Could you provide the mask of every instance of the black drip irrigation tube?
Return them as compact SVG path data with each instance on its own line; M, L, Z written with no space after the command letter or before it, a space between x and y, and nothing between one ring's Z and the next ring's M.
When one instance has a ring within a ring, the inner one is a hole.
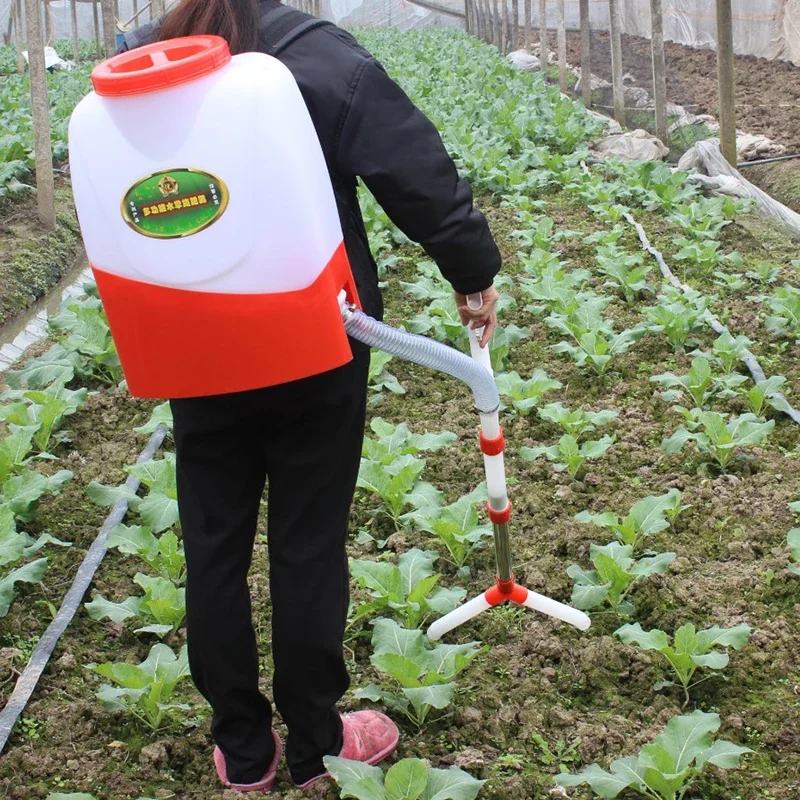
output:
M39 640L25 669L18 679L8 702L0 713L0 754L2 752L17 720L29 701L57 643L76 613L78 607L107 551L106 542L109 531L122 521L128 510L128 500L121 497L112 508L94 541L87 552L66 595L55 617ZM162 425L157 428L136 460L137 465L151 460L164 441L168 428ZM133 493L139 489L140 481L131 474L123 485Z

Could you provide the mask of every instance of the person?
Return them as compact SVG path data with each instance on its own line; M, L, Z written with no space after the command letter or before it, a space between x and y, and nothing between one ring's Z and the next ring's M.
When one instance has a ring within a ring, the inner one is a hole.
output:
M187 563L187 638L191 676L211 706L215 764L222 783L245 792L271 790L283 747L272 726L272 706L258 688L259 662L247 581L263 490L268 483L267 519L274 703L288 730L286 760L294 784L304 789L327 776L322 757L331 754L376 764L396 749L399 731L387 716L371 710L340 715L335 706L350 686L342 647L349 601L349 577L345 546L364 433L369 351L352 341L353 360L340 368L294 382L241 393L172 400L180 518ZM497 293L492 285L502 260L484 216L474 208L471 188L460 177L434 126L415 106L381 66L350 34L331 24L310 23L310 18L270 0L182 0L166 18L127 37L124 49L151 41L196 34L216 34L226 38L233 54L259 50L276 54L296 79L318 134L332 181L348 254L364 312L381 319L383 309L376 271L357 199L357 178L361 178L396 225L430 255L453 288L462 323L483 328L482 345L486 345L496 324ZM479 292L484 303L476 311L465 297Z

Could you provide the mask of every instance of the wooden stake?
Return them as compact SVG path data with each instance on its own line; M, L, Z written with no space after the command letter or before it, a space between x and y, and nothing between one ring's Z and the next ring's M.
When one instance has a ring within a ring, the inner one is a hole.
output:
M512 0L512 21L511 44L511 51L517 51L519 44L519 0Z
M501 52L505 54L509 52L510 34L510 17L508 0L503 0L502 17L502 43Z
M592 106L591 85L591 34L589 14L589 0L580 0L579 6L580 14L581 65L581 74L582 94L585 106L588 110Z
M622 77L622 56L619 11L619 0L609 0L611 39L611 58L614 113L615 118L620 125L625 126L624 97L624 91Z
M662 0L650 0L651 12L651 33L654 97L655 105L656 135L665 145L669 146L668 122L666 108L667 101L666 84L666 69L663 30Z
M566 93L568 89L567 76L567 56L566 39L565 16L565 0L557 0L557 22L558 26L557 33L557 43L559 70L559 83L561 92Z
M716 0L717 24L717 63L719 94L719 112L721 151L732 167L737 165L736 125L735 108L735 78L732 25L731 0Z
M71 0L70 6L73 44L73 59L76 64L80 61L80 47L78 27L77 6L77 0Z
M38 216L42 223L51 230L55 225L54 182L46 72L41 19L41 5L39 0L30 0L26 4L26 19L32 112L34 132L35 168L37 191Z
M23 10L23 0L16 0L14 8L15 15L14 20L14 26L17 49L17 70L19 74L23 74L25 70L25 60L22 53L25 48L24 11Z
M98 0L93 0L93 23L96 48L96 54L98 59L102 58L102 49L100 29L99 18L99 4Z
M531 0L524 0L524 6L525 46L526 48L530 46L532 35L532 15Z
M493 31L493 42L499 49L502 43L501 34L501 20L499 10L499 5L498 0L492 0Z
M540 59L541 67L544 71L549 62L549 51L547 21L547 0L539 0L539 27Z
M102 17L103 39L105 51L105 57L110 59L116 52L116 28L114 12L114 0L101 0L102 12Z

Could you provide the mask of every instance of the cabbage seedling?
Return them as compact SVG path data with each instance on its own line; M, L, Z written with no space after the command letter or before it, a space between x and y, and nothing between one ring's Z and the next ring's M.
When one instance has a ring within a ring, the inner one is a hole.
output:
M423 760L416 758L405 758L391 766L385 774L380 768L365 763L326 755L323 759L326 768L337 784L342 798L360 798L364 800L474 800L485 782L474 778L468 773L456 767L441 769L430 767Z
M787 543L790 549L791 560L795 563L790 563L788 566L789 571L796 575L800 575L800 527L790 530L787 536Z
M724 416L716 412L704 411L698 415L698 425L696 430L690 431L682 425L673 435L662 442L662 448L669 453L678 453L688 441L693 441L701 454L710 454L724 471L735 450L745 446L764 443L774 427L774 421L762 422L754 414L748 413L734 418L727 422Z
M635 549L643 539L670 527L671 522L667 516L670 511L677 512L681 507L681 493L675 488L663 495L646 497L634 504L624 518L610 512L594 514L584 510L575 517L578 522L611 529L622 544L629 545Z
M646 631L637 623L624 625L614 632L626 644L635 645L644 650L655 650L662 654L669 664L684 693L684 708L689 702L691 689L713 676L726 667L730 657L718 648L730 647L738 651L749 640L751 629L746 623L727 629L716 626L699 631L689 622L676 630L673 643L665 632L658 629ZM699 667L713 670L712 674L693 682L694 676ZM661 681L654 685L655 690L677 685L674 681Z
M572 601L577 608L584 610L592 609L607 603L614 612L625 615L631 615L635 609L633 605L627 598L631 591L645 578L654 574L666 572L677 554L670 552L634 559L632 546L613 542L605 546L590 545L590 557L595 569L587 571L575 564L568 568L567 573L574 581Z
M560 426L566 433L578 439L585 433L594 431L597 427L604 426L618 417L618 412L610 410L605 410L597 412L585 411L581 409L570 410L558 401L547 405L537 412L539 417Z
M461 645L439 644L431 649L426 643L426 638L421 630L408 630L399 626L395 621L381 618L375 621L372 640L373 654L370 660L375 669L392 679L398 686L398 690L387 690L372 684L355 693L359 698L382 702L391 710L402 713L418 726L422 726L431 710L445 708L452 702L455 690L454 678L483 650L476 642Z
M611 436L605 436L598 440L591 440L579 445L577 439L568 433L561 437L558 444L550 447L524 447L520 448L520 454L524 459L534 461L544 455L549 461L554 462L554 469L559 472L565 471L574 479L585 461L600 458L611 446L616 439Z
M121 662L107 662L100 664L87 664L86 668L110 680L112 684L103 685L95 695L107 711L127 711L146 725L154 732L160 730L165 717L175 711L189 710L189 705L170 702L177 684L190 674L186 644L181 648L177 656L167 645L160 643L153 646L147 658L138 665Z
M115 548L125 554L137 556L156 572L160 576L179 585L185 583L185 559L183 543L174 532L168 531L157 538L148 527L119 524L108 532L107 548Z
M514 409L523 416L527 416L540 401L545 392L561 388L562 384L558 381L551 379L542 369L536 369L528 380L521 377L514 371L497 375L496 380L498 391L501 396L510 398Z
M721 739L714 742L713 735L720 727L720 717L716 714L706 713L698 710L688 715L674 717L668 722L664 731L650 744L645 745L637 755L614 760L608 772L595 763L578 774L561 773L554 778L555 782L564 788L588 784L596 795L611 800L628 788L651 800L684 800L696 779L708 764L724 769L737 768L742 755L753 751Z
M365 560L351 561L350 572L356 582L369 590L372 600L357 607L353 621L377 612L388 611L400 621L404 628L420 628L431 614L446 614L453 610L466 596L466 590L459 587L444 588L436 586L441 575L434 572L433 566L440 556L437 551L425 551L415 548L400 555L397 565L385 562Z

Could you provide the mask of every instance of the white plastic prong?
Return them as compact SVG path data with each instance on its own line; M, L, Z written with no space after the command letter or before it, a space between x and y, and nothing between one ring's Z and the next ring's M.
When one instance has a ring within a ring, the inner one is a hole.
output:
M427 632L428 638L433 641L437 640L450 631L478 615L491 607L483 594L481 594L463 604L430 625Z
M588 615L579 610L532 591L528 589L528 595L523 605L547 615L558 619L584 631L590 627L591 621Z

